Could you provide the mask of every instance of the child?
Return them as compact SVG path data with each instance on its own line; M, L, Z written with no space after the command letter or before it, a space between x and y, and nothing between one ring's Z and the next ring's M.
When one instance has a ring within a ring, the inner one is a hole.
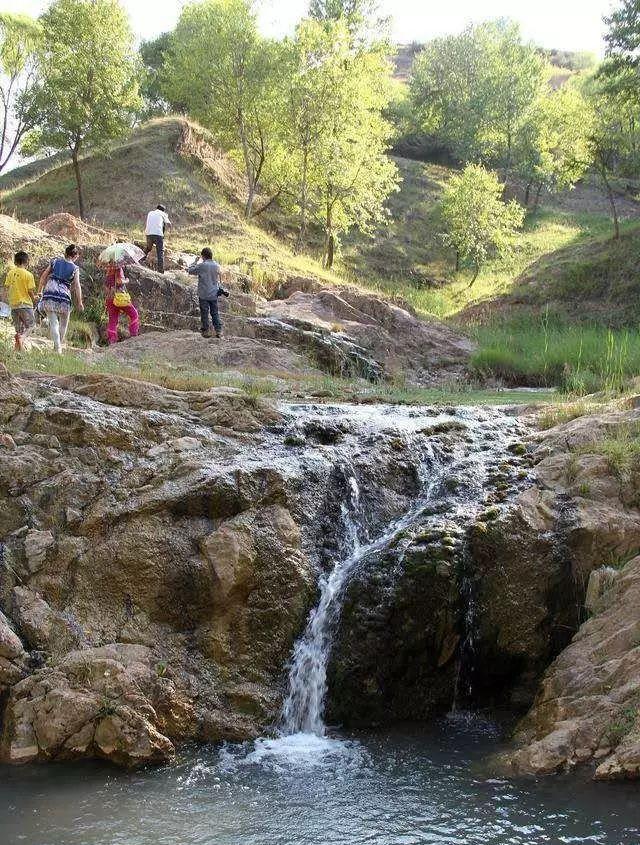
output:
M29 330L35 325L34 306L36 299L36 288L34 276L28 269L29 263L29 255L23 251L18 251L14 257L14 266L9 269L4 284L8 291L8 299L11 310L12 318L15 329L15 349L21 351L24 347L24 339Z

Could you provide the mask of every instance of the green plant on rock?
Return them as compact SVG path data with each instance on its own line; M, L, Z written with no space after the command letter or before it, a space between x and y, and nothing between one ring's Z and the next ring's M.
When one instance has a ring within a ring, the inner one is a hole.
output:
M604 735L608 742L614 747L620 744L623 739L632 732L636 725L638 719L639 709L637 705L631 705L624 708L620 713L616 719L611 721L605 728Z

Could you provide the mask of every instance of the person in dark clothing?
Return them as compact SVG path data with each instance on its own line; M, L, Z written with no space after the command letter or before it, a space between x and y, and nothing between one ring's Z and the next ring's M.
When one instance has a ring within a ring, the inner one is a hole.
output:
M198 277L198 295L201 318L201 332L204 337L211 337L210 318L214 328L216 337L221 338L222 328L218 307L218 298L222 295L228 297L229 293L221 286L221 267L213 258L212 250L206 246L201 252L201 256L187 269L187 273Z

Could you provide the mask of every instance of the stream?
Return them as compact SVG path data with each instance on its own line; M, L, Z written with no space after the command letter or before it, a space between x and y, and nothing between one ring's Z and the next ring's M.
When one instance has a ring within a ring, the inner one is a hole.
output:
M93 763L0 770L0 802L4 845L265 845L490 845L559 845L563 843L598 845L636 845L640 840L640 813L636 785L596 785L577 774L537 781L508 781L482 775L482 760L497 747L498 737L492 724L461 717L455 721L444 720L425 729L402 729L347 737L294 742L272 754L268 745L226 747L183 751L178 765L129 774Z
M346 493L339 507L339 547L332 565L320 576L317 601L291 654L281 716L271 735L248 743L181 748L176 765L127 773L93 762L0 769L0 813L3 845L268 845L553 845L560 843L600 845L638 845L640 841L640 807L635 786L593 784L586 773L540 780L508 780L492 777L485 768L486 759L501 748L502 732L496 723L451 704L453 713L426 726L400 726L375 732L340 732L325 723L328 664L348 580L390 550L402 554L403 533L413 525L437 525L443 513L464 528L480 511L490 463L521 431L519 422L493 411L462 409L456 418L468 428L466 438L446 453L437 452L426 437L417 435L426 420L413 410L394 411L393 424L413 449L419 489L408 510L381 527L367 514L365 481L350 461L350 449L345 447L340 468ZM350 410L361 428L375 434L378 410ZM336 408L315 408L318 423L340 417ZM461 651L472 654L472 607L467 614L467 644ZM453 413L431 416L432 426L451 422ZM449 486L452 476L458 483L453 497ZM290 411L293 425L302 412Z

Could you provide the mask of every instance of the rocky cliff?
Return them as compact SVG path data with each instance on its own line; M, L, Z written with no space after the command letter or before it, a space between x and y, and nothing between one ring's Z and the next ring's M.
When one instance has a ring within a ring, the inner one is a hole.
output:
M176 740L248 738L275 721L281 697L284 667L314 595L317 575L337 555L345 528L340 510L350 467L361 480L367 527L372 533L406 511L418 488L415 443L392 429L381 432L368 418L373 410L314 412L312 408L273 409L239 391L180 392L112 376L11 377L3 370L0 385L0 536L3 542L0 575L0 670L3 759L16 762L98 756L126 765L171 758ZM446 435L424 430L423 442Z

